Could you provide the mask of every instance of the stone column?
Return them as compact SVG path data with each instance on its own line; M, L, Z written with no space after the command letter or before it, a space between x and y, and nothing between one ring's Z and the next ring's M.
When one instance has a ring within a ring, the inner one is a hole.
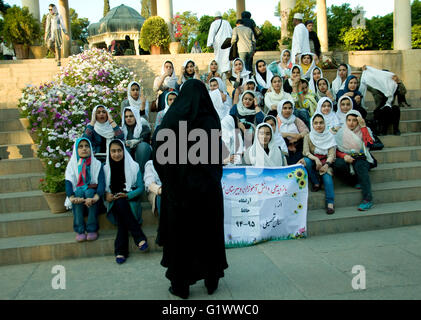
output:
M168 26L171 40L172 42L175 41L174 35L173 32L173 26L171 22L171 21L173 17L173 9L172 0L157 0L157 14L165 20Z
M151 16L157 16L157 0L151 0Z
M40 13L39 0L22 0L22 7L28 7L29 11L37 21L40 21Z
M139 36L138 34L134 36L134 46L136 55L138 56L140 55L139 46Z
M326 4L326 0L317 0L317 34L320 41L321 47L321 52L324 53L328 52L328 36L327 17Z
M71 45L71 26L70 22L69 9L68 0L59 0L58 3L58 9L59 13L62 17L64 22L65 28L69 36L69 40L66 39L65 35L63 35L62 57L65 58L69 57L70 53Z
M408 50L412 49L411 21L411 11L410 0L394 0L394 50Z
M292 36L288 33L288 22L290 11L295 7L296 1L297 0L281 0L280 12L281 26L281 39L287 38Z
M244 10L245 12L245 0L236 0L236 5L237 19L241 19L241 14Z

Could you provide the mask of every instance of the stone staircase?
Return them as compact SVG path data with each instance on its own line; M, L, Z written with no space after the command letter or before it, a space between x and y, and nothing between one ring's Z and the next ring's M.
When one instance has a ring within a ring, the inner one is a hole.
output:
M39 159L35 157L36 146L25 128L25 120L20 118L17 105L23 87L27 84L38 84L50 80L58 70L52 60L31 60L0 64L0 158L0 238L0 265L9 265L54 260L106 255L113 256L116 228L109 223L104 214L99 216L100 236L94 243L75 243L72 224L73 218L71 212L60 214L52 214L38 186L39 179L43 177L44 169ZM375 207L364 214L356 210L361 200L361 192L345 185L340 180L335 180L336 212L333 216L326 215L324 209L324 192L309 193L308 228L310 237L325 234L379 229L421 224L421 110L420 91L409 91L407 98L412 107L403 109L400 128L402 133L400 137L391 135L380 137L385 145L384 150L372 152L380 165L370 173ZM139 75L148 75L144 82L147 90L151 89L153 78L159 71L164 59L170 58L178 65L188 58L194 57L198 63L201 72L205 71L213 55L188 55L133 58L120 58ZM150 205L144 196L143 201L144 230L149 240L152 250L160 250L155 244L158 219L152 214ZM257 53L256 59L263 58L269 62L278 58L278 53ZM367 96L368 108L373 108L372 96ZM142 71L149 65L155 66L146 73ZM138 252L132 243L131 252Z

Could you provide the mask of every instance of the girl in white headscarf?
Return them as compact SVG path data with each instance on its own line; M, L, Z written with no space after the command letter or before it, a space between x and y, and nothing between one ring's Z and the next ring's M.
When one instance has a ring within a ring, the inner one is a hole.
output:
M257 90L261 92L262 92L263 96L266 92L271 86L271 81L274 75L273 74L269 69L267 66L266 62L263 60L258 60L255 65L255 74L254 78L257 82L258 86Z
M317 108L315 114L319 113L323 115L325 123L327 129L332 131L333 133L337 131L340 127L340 123L337 117L335 112L333 110L333 104L332 100L327 97L324 97L319 100Z
M224 160L224 165L240 165L242 162L242 156L244 152L244 145L239 122L237 117L232 115L227 115L221 120L221 124L222 140L229 154Z
M221 120L227 115L228 115L231 108L232 107L225 103L227 102L229 103L228 99L228 95L223 92L219 89L219 83L216 77L211 80L211 90L209 90L209 94L211 98L213 104L219 116L220 120Z
M316 55L310 52L306 52L299 55L300 66L302 67L303 72L302 77L303 77L308 80L311 79L312 75L312 71L313 69L316 65L315 61Z
M133 81L129 83L127 91L127 98L122 102L121 106L121 110L124 110L125 107L132 107L137 110L140 116L145 117L143 118L148 119L147 112L149 105L142 91L140 83L136 81Z
M108 108L103 105L98 105L92 110L92 115L91 122L87 126L83 135L83 137L88 138L92 145L94 154L105 154L107 144L114 138L124 140L124 134L121 129L113 119L110 112Z
M260 167L279 167L283 166L283 156L280 149L276 144L273 138L273 133L271 125L266 123L262 123L257 126L254 140L253 145L246 150L244 157L245 162L253 166Z
M182 68L181 69L179 78L177 82L177 91L179 91L180 90L182 85L189 79L196 79L200 80L199 68L198 67L193 60L186 60L183 64Z
M372 199L371 184L369 174L369 170L377 165L375 160L372 156L369 151L370 146L374 143L373 135L370 129L366 125L364 120L359 112L355 110L350 110L346 115L346 122L340 129L335 136L337 147L336 159L334 169L337 174L344 177L345 181L349 182L357 188L362 190L363 200L357 210L364 211L368 210L373 206Z
M336 97L336 95L339 91L340 90L344 89L345 84L346 80L351 74L352 71L350 66L347 64L341 64L338 68L336 77L332 83L332 92Z
M176 89L177 79L174 68L173 63L168 60L163 63L161 70L161 75L155 78L154 82L153 89L155 93L158 93L158 91L165 91L169 89Z
M318 94L317 83L318 80L322 78L323 78L323 73L322 69L317 66L314 66L311 72L311 78L309 81L309 89L316 95Z
M311 133L304 138L303 148L304 164L306 167L311 181L313 185L313 191L316 192L320 190L320 178L321 178L325 187L326 201L326 209L327 214L334 214L334 191L332 175L333 177L333 166L336 156L336 142L334 137L327 127L324 115L320 113L315 113L311 120Z
M269 65L269 69L271 70L274 75L279 75L285 80L291 77L291 69L293 65L293 62L291 58L291 51L288 49L283 49L281 53L279 61L275 61L273 62Z
M212 60L209 64L208 68L208 72L203 74L200 78L201 78L202 82L204 82L209 89L209 83L211 79L216 78L221 78L225 77L225 74L221 75L218 71L218 64L216 60Z
M148 249L147 239L141 228L142 218L141 194L144 192L144 185L142 175L139 169L139 165L132 158L121 140L112 140L108 146L107 151L106 163L104 167L105 181L105 189L106 193L105 197L107 210L107 217L112 223L118 227L117 236L115 242L115 248L116 262L120 264L124 263L129 253L129 246L128 231L131 233L136 245L142 252Z
M264 99L265 103L265 111L266 113L272 110L277 110L277 106L280 101L285 100L292 100L292 96L288 93L283 90L282 85L283 84L281 76L277 75L276 75L272 77L271 82L270 90L267 91Z
M284 91L290 94L295 90L296 92L298 89L299 82L303 76L303 71L300 65L294 64L292 68L291 69L291 77L284 81L283 88Z
M162 120L172 104L175 100L178 95L178 92L176 91L168 91L165 96L165 107L163 111L158 112L156 119L155 125L155 129L161 124Z
M328 97L334 103L334 107L336 104L336 95L334 95L330 88L330 83L327 78L320 78L316 83L317 98L320 99L324 97Z
M346 120L346 115L349 111L353 109L353 103L352 99L348 96L342 96L338 101L338 109L336 113L337 118L339 121L339 126L341 126L341 127L345 124Z
M264 118L264 114L260 108L257 104L257 100L254 91L246 90L240 97L238 103L233 106L230 111L230 114L237 116L240 121L243 122L248 131L251 127L255 128L254 127L262 122Z
M75 141L72 155L67 165L65 173L66 199L65 206L72 209L74 218L73 221L74 230L76 233L76 241L81 242L87 240L92 241L97 239L99 226L97 217L98 213L98 202L104 193L105 187L104 173L101 162L96 159L93 155L93 150L90 141L86 138L80 138ZM84 210L88 210L88 222L86 226L84 216ZM86 236L85 232L89 233Z
M129 152L139 165L140 169L143 175L145 164L150 158L152 150L150 144L151 129L149 123L145 119L141 118L133 107L127 107L123 109L122 118L122 131L124 132L125 146L128 148Z
M273 138L275 143L280 149L284 156L288 155L288 148L286 144L285 140L279 130L276 117L272 115L269 115L265 117L264 122L270 124L272 128L274 134ZM286 159L285 157L284 165L287 165Z
M233 68L232 66L231 76L229 79L231 83L235 90L240 86L242 85L250 78L251 72L246 69L245 66L243 59L237 58L233 60Z

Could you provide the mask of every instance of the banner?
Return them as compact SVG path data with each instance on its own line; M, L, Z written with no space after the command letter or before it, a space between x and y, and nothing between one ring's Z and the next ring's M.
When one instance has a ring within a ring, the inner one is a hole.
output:
M281 240L302 238L306 237L308 192L308 179L306 170L301 164L287 167L272 168L244 167L224 167L222 182L224 198L224 220L225 244L227 248L248 246L270 240Z

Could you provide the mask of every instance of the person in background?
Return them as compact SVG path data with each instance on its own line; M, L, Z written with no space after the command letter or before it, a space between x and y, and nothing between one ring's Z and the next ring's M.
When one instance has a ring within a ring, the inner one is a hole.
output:
M309 33L307 29L303 23L304 15L301 13L296 13L293 18L294 29L292 41L291 58L293 63L299 63L298 56L299 54L310 52L310 48Z
M194 44L191 50L191 53L194 54L202 53L202 50L198 41L196 40L194 43Z
M49 13L46 20L46 26L44 38L44 42L47 44L47 48L52 51L55 51L55 57L57 64L57 66L61 66L61 47L63 43L62 32L65 34L67 40L69 40L69 35L65 28L64 22L62 16L58 12L57 7L53 4L49 4Z
M232 38L231 41L231 45L237 42L239 57L244 62L246 70L252 72L253 57L256 49L256 39L253 31L249 28L243 25L242 19L237 19L236 26L233 30Z
M13 49L12 45L8 44L1 36L0 51L0 52L3 56L3 59L6 60L13 60L13 58L15 55L14 49Z
M312 20L309 20L305 22L305 25L307 29L309 32L310 52L315 53L318 58L319 59L320 59L321 53L321 47L320 42L318 38L317 34L313 29L314 24Z
M252 19L251 18L251 13L248 11L243 11L241 14L241 20L243 21L243 25L250 28L253 32L256 39L260 36L256 32L256 24L254 20Z

